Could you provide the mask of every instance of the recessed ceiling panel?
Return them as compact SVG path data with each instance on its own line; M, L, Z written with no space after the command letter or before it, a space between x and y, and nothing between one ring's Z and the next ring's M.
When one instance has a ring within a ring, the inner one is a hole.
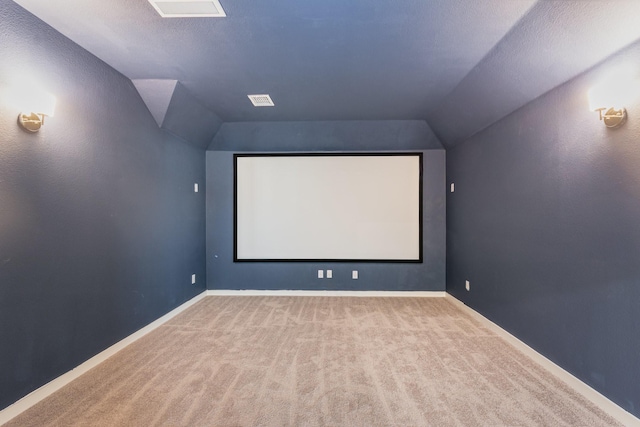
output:
M149 1L162 17L169 18L200 17L225 17L226 15L220 4L217 0L173 0L169 1L159 0L149 0Z

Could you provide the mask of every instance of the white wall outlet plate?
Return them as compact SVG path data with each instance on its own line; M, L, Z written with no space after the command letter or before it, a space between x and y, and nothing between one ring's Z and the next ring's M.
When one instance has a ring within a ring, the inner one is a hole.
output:
M352 279L358 279L358 272L357 270L353 270L352 273Z
M465 282L465 287L467 291L470 291L470 283L467 279Z
M318 270L317 276L320 280L321 279L324 277L323 270Z
M196 194L199 190L199 185L196 183L194 183L194 192L196 192Z
M326 277L327 279L331 279L332 277L332 270L327 270L326 273Z
M191 281L192 284L195 284L196 282L196 274L192 274Z

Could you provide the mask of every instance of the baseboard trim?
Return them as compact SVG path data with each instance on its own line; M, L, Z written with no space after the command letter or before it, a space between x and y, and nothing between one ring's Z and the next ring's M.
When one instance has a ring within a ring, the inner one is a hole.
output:
M89 359L70 371L58 377L37 389L1 411L0 412L0 426L6 423L20 414L98 365L121 350L160 326L207 296L205 291L198 295L182 304L173 310L132 334Z
M0 426L9 421L118 352L179 314L207 296L321 296L354 297L444 297L490 329L506 341L554 375L625 426L640 425L640 419L625 410L591 387L545 357L511 334L446 292L442 291L316 291L294 290L207 290L181 305L170 312L91 358L75 368L35 390L0 412Z
M640 419L636 417L594 389L535 350L519 339L451 295L447 294L445 298L480 322L510 344L577 392L583 396L612 417L625 426L640 426Z
M324 290L248 290L206 290L207 296L312 296L335 297L428 297L446 297L446 291L346 291Z

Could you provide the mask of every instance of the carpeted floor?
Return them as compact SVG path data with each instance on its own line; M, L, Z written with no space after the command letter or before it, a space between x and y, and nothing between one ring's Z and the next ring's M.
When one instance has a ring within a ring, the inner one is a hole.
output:
M6 426L408 426L618 426L617 422L444 298L259 297L214 297L206 298L11 421Z

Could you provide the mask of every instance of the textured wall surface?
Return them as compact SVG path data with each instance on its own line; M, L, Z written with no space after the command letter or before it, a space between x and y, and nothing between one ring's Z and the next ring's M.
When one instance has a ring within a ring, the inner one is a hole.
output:
M379 121L347 121L253 122L224 123L209 146L208 150L229 151L312 151L387 150L410 150L441 149L442 145L427 123L421 120L383 120Z
M599 67L538 99L462 144L447 151L447 180L456 184L456 192L447 194L447 290L635 415L640 415L640 339L638 313L640 298L640 226L640 99L628 104L629 120L621 129L608 130L598 119L598 115L588 111L587 92L601 74L622 65L638 65L640 44L635 44ZM464 291L465 280L470 280L470 292Z
M638 39L640 31L636 18L640 12L640 2L633 0L601 1L563 0L561 1L538 1L496 46L471 70L454 90L449 93L436 109L429 111L426 117L447 149L452 147L562 83L572 78Z
M205 193L193 193L193 182L205 183L205 153L160 130L130 81L10 1L0 0L0 209L0 409L8 405L203 291L205 274ZM30 78L28 85L39 83L59 99L54 118L48 118L41 132L27 135L15 124L18 113L7 97L17 79ZM190 284L192 272L202 279L195 287Z
M309 290L325 289L336 290L392 290L441 291L445 290L445 170L445 152L441 149L424 151L423 166L423 246L424 262L420 264L386 263L272 262L267 263L253 262L233 263L233 152L207 151L207 289L286 289ZM317 269L333 269L333 279L317 279ZM351 270L359 270L359 280L351 279ZM305 142L312 144L313 140Z

